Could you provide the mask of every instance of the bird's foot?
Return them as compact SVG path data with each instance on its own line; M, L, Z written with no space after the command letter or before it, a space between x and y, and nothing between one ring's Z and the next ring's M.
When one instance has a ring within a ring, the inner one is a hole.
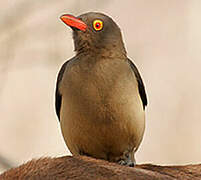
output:
M137 164L136 163L131 161L132 160L126 161L128 160L121 160L117 162L119 163L118 164L126 166L133 167Z
M132 151L133 152L125 151L123 155L118 162L118 164L127 166L132 167L133 167L137 164L136 163L134 156L134 152Z

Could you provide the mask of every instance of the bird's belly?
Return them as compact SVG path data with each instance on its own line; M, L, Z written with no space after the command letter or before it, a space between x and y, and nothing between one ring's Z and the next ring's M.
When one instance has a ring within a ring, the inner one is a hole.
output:
M141 99L136 91L136 87L128 83L128 87L115 87L112 89L102 89L94 84L87 83L87 87L80 86L72 91L70 85L67 92L62 98L61 119L61 128L66 143L70 151L74 154L88 154L97 158L108 159L108 154L114 156L120 156L124 151L129 150L137 149L143 137L145 124L144 119L144 111L142 105ZM102 86L101 88L108 87L110 86Z

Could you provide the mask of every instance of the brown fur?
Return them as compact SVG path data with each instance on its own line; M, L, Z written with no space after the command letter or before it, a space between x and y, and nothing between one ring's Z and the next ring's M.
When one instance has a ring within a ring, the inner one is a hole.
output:
M80 180L78 179L92 180L99 179L103 180L110 179L124 179L151 180L171 180L175 179L182 180L196 180L201 179L201 165L174 166L159 166L148 164L138 165L133 168L129 167L121 166L117 164L106 162L108 161L98 160L83 156L73 156L75 157L68 156L57 158L42 158L37 160L33 160L16 168L11 169L7 171L0 175L0 180L34 180L34 179L38 180L42 179L43 180L57 179L61 180L68 179Z

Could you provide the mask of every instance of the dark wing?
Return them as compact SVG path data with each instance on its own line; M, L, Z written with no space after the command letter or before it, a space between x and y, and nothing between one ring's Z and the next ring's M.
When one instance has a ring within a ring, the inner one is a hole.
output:
M142 79L138 70L134 63L130 60L128 58L128 61L130 65L130 66L134 73L136 77L138 84L138 88L141 99L143 104L143 105L144 110L146 105L147 107L148 101L147 103L147 98L144 85Z
M58 117L58 118L60 122L60 107L61 109L62 96L60 92L59 91L59 85L63 77L63 75L65 71L67 65L71 60L67 61L62 65L62 66L58 74L56 85L55 99L55 103L56 113Z

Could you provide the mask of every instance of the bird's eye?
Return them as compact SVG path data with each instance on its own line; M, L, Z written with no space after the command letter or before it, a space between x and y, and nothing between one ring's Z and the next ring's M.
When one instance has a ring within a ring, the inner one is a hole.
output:
M94 20L93 23L93 28L97 31L98 31L102 30L103 26L103 21L99 20Z

